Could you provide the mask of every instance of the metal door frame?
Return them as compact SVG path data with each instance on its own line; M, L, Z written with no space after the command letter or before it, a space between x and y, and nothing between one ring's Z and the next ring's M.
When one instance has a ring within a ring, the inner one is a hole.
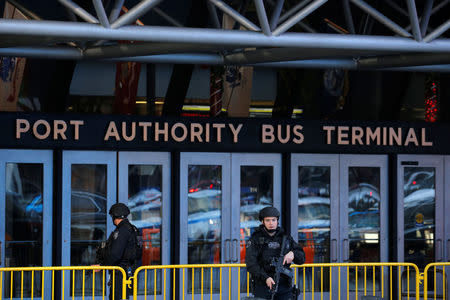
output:
M444 210L444 157L440 155L398 155L397 158L397 262L404 262L404 199L403 184L404 174L403 167L413 166L416 167L434 167L436 171L435 176L435 235L434 239L435 243L435 259L437 262L438 254L443 255L444 228L443 230ZM406 165L402 165L402 161L413 162L417 162L417 164ZM440 239L440 247L437 241ZM447 219L446 222L450 222Z
M331 215L330 226L330 262L335 262L340 261L340 252L338 248L338 242L340 241L339 226L339 220L340 216L339 211L339 190L340 186L339 169L339 154L291 154L291 174L290 178L291 182L290 212L291 222L290 227L291 235L297 243L298 241L298 166L305 166L330 167L330 211ZM337 280L338 276L335 275L333 270L332 288L333 286L332 295L336 293ZM314 291L314 297L320 297L320 291ZM329 293L324 293L324 298L328 297ZM312 292L307 292L307 294L311 296ZM300 287L300 281L298 285Z
M226 249L226 240L231 238L230 227L228 223L230 219L231 212L230 207L226 207L223 203L231 203L231 184L230 180L231 176L231 154L229 153L184 152L180 154L180 199L179 203L180 211L179 229L180 229L179 264L187 264L188 238L188 205L186 200L188 199L188 183L187 178L189 165L222 165L222 207L221 216L222 220L221 247L221 261L225 263L227 250ZM179 290L181 296L184 292L187 298L193 295L187 293L187 283L186 286L186 291L183 291L180 283ZM228 297L225 283L222 287L223 294L222 296L224 299ZM223 278L228 278L227 267L223 271ZM194 294L194 299L201 298L200 294ZM205 294L202 295L210 298L210 294ZM213 294L214 299L220 294Z
M116 152L106 151L63 151L62 156L62 223L62 241L61 266L70 266L70 261L71 255L70 251L71 241L71 164L91 164L96 165L103 164L107 165L107 211L112 204L116 203L116 183L117 185L116 172L117 168L116 161L117 161ZM107 225L107 235L115 228L110 217L106 217Z
M277 153L266 153L262 154L250 153L231 153L231 188L231 212L231 244L236 254L236 260L232 259L231 263L240 263L240 219L241 179L241 166L273 166L273 205L281 211L281 194L282 172L281 168L282 164L282 155ZM240 288L238 285L238 281L234 280L232 283L232 287L231 291L232 295L240 294L243 298L247 294L238 292ZM238 274L237 268L233 268L232 275L233 278L237 278ZM232 245L237 241L236 246ZM239 271L243 272L242 267ZM280 217L280 226L282 221Z
M6 186L5 188L6 175L5 168L7 163L34 163L43 165L43 217L42 258L43 266L52 266L52 241L53 197L53 151L49 150L13 150L8 149L4 150L0 150L0 199L2 199L0 203L0 220L5 220L6 198ZM5 226L0 226L0 250L1 254L0 259L0 267L5 265L5 243L4 239L5 235Z
M127 204L128 196L128 165L162 165L162 176L161 219L161 229L160 233L161 237L161 247L160 245L161 261L162 265L170 265L170 243L171 221L171 187L170 152L135 152L121 151L118 155L118 202ZM171 272L166 277L166 282L171 282ZM163 285L161 287L162 293L165 293ZM157 296L158 299L163 297L163 294ZM139 299L145 297L142 295L138 295ZM170 285L165 288L170 290Z
M445 180L444 189L444 212L445 216L450 216L450 156L448 155L444 157L445 167L444 166L445 171L445 175L444 176ZM445 255L446 260L445 261L449 262L450 260L450 217L446 217L445 220L444 230L445 232L445 251L446 257ZM450 280L449 282L449 291L450 289Z

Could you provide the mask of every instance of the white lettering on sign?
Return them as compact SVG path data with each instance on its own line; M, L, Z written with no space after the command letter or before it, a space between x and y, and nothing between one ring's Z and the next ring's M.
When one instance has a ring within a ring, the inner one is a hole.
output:
M26 134L31 134L35 138L40 140L44 140L50 137L54 140L67 140L67 136L66 134L70 124L70 128L73 129L73 136L74 140L79 140L80 134L80 126L84 125L84 121L80 120L72 120L68 121L60 120L56 120L50 121L42 119L37 120L33 123L28 120L24 119L16 119L16 139L20 140Z

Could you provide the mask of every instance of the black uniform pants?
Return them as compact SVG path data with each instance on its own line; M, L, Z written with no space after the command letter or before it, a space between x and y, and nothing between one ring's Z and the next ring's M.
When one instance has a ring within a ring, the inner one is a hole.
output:
M276 300L294 300L293 298L292 291L292 287L286 285L280 284L274 298ZM255 297L260 298L267 299L271 299L271 295L270 290L267 285L263 285L255 284L254 289L254 293Z
M109 282L108 284L110 288L109 299L112 300L122 300L122 289L123 277L121 272L115 272L114 281L114 291L113 288L113 275L111 271L110 273L110 277ZM126 299L129 299L129 292L127 287L126 292ZM114 299L113 297L114 294Z

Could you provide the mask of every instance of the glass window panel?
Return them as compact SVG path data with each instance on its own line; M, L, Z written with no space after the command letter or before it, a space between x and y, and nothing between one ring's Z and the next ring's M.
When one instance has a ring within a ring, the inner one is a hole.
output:
M71 169L71 266L82 266L96 264L96 250L99 244L106 239L107 234L106 230L107 204L107 165L103 164L72 164ZM82 273L75 275L75 295L82 295ZM92 283L92 272L86 272L85 279L85 291L92 290L92 286L88 286ZM95 293L100 295L103 288L101 284L96 284ZM95 282L100 283L102 280L100 272L96 274Z
M221 262L221 239L222 231L221 224L222 194L222 167L219 165L189 165L188 168L188 241L188 264L208 264ZM188 271L188 292L192 294L192 278L194 278L194 293L200 293L202 284L201 279L202 274L200 270L196 269L194 273ZM204 293L210 293L210 270L204 270L203 277L203 281ZM219 269L213 270L213 293L219 292Z
M330 263L330 228L331 216L330 207L331 203L330 196L330 167L326 166L299 166L298 171L298 240L305 253L305 263ZM320 290L321 284L323 282L324 291L329 291L329 269L325 268L322 273L320 268L314 268L314 275L315 281L314 286L314 290ZM300 272L300 280L301 290L303 290L303 282L305 282L305 291L312 291L312 268L306 268L305 273L305 280ZM323 278L320 277L323 273Z
M256 229L261 224L259 220L259 211L266 206L273 206L273 166L241 166L240 171L240 234L240 242L239 249L240 263L245 263L246 248L246 244L251 235ZM240 286L241 292L246 292L247 288L247 275L246 268L241 268L240 279Z
M162 209L161 210L162 194L162 165L128 165L128 197L127 204L131 212L129 219L139 230L143 238L142 265L162 265L161 251ZM155 277L152 271L150 276L147 276L147 294L154 294L155 284ZM145 285L145 276L143 271L139 277L139 294L143 294ZM157 270L156 284L156 293L161 294L161 270Z
M426 264L427 264L435 261L434 248L435 220L435 168L431 167L405 167L404 170L404 231L405 241L404 249L405 261L415 263L422 271Z
M13 163L7 163L5 167L6 180L5 185L6 194L5 209L5 259L5 267L23 267L42 266L43 236L43 164ZM24 284L23 297L31 297L31 272L24 272L23 280ZM35 274L33 281L34 281L33 295L38 298L41 294L41 283L40 274ZM10 284L11 276L10 272L5 272L4 295L11 296ZM13 297L21 297L21 292L20 287L13 287ZM13 273L14 279L14 283L21 282L21 276L20 272Z

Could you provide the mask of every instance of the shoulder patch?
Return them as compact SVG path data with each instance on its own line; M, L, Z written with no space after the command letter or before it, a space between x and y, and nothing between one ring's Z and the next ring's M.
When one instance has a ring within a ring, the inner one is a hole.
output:
M119 235L119 231L114 231L113 236L114 239L117 239Z
M248 240L246 247L247 248L248 248L252 245L251 240Z

